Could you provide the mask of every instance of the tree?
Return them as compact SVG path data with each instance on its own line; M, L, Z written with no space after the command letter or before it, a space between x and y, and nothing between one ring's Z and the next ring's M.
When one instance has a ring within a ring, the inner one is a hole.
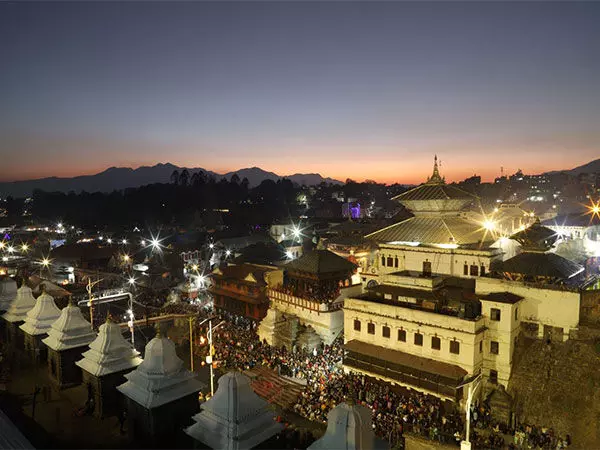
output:
M190 178L189 173L187 169L184 169L181 173L179 177L179 179L180 185L185 186L189 185L188 184L189 178Z
M170 179L172 184L178 185L179 183L179 174L178 170L174 170L171 175Z
M241 182L241 187L243 188L244 192L247 192L249 187L249 181L247 177L244 177Z
M190 181L192 186L197 187L199 184L199 176L197 172L194 172L191 177L191 179Z
M231 177L231 183L238 185L240 182L240 178L238 174L236 173L234 173Z

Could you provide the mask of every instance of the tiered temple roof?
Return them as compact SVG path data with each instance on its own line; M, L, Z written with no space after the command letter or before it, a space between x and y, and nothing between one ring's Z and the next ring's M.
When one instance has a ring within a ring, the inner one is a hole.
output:
M356 265L348 260L335 254L327 250L314 250L290 262L283 267L287 270L305 272L318 275L343 272L351 273L355 270Z
M219 379L219 386L214 396L201 406L203 411L193 417L196 423L184 430L190 436L214 449L235 450L250 449L265 441L278 433L282 430L283 425L275 421L273 412L268 403L257 395L251 388L249 378L238 372L229 372Z
M120 326L112 321L109 317L105 323L99 327L98 337L89 345L90 349L82 354L83 358L75 363L80 367L91 374L98 377L125 370L137 367L142 363L142 359L139 357L140 353L134 349L130 343L126 341L122 334Z
M176 354L175 346L172 341L158 333L146 346L144 360L136 369L125 376L128 381L117 387L119 391L145 408L150 409L163 405L200 391L203 384L195 378L195 374L185 369L183 361Z
M327 429L323 437L314 442L307 450L326 450L330 449L349 450L365 450L386 449L390 448L387 442L375 436L372 428L371 413L366 407L355 405L351 403L341 403L329 412L328 419Z
M26 313L25 323L19 327L26 333L34 336L44 334L48 332L52 324L57 320L61 313L60 309L56 305L53 298L44 291L38 298L34 307Z
M0 311L7 311L12 301L15 297L17 293L17 285L16 281L9 277L2 277L0 280Z
M93 330L90 323L85 320L79 307L71 303L62 310L59 318L52 324L47 337L42 341L50 348L57 351L61 351L88 345L95 339L97 335Z
M10 304L6 313L2 317L7 321L12 323L17 322L24 321L26 317L27 312L31 310L36 304L36 300L33 296L31 288L24 284L17 290L17 294Z

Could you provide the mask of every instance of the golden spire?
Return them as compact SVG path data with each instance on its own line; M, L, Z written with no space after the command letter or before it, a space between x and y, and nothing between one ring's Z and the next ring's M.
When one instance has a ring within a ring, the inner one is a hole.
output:
M155 326L156 330L155 338L162 338L161 329L160 324L157 322Z
M437 155L435 155L434 160L434 164L432 176L427 180L427 183L434 184L440 184L444 183L444 179L441 176L439 172Z
M111 314L109 313L111 312L107 313L106 322L107 323L113 323L113 320Z

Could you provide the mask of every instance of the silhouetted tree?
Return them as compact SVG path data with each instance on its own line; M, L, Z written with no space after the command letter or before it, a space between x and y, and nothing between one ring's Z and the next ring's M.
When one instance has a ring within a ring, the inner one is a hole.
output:
M240 183L240 178L238 174L236 173L234 173L231 177L231 183L237 184L236 185Z
M179 174L178 170L174 170L170 178L172 184L178 185L179 183Z
M180 185L185 186L187 186L189 181L189 173L187 169L184 169L181 173L179 178L180 182Z
M191 177L190 182L192 186L197 187L199 184L199 176L197 172L194 172Z

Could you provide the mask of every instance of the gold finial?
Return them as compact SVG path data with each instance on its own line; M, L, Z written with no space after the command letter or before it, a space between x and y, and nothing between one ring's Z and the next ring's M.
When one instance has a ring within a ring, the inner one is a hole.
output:
M46 286L43 282L41 283L40 284L40 289L42 294L46 293Z
M76 306L74 301L73 298L72 294L69 294L69 298L68 303L69 306Z
M155 326L156 332L155 337L158 338L162 338L161 328L159 323L157 322Z
M355 403L355 391L354 386L352 383L349 388L348 394L346 396L346 401L345 401L349 406L353 406Z
M437 184L441 183L445 183L439 172L437 155L435 155L434 158L434 166L432 175L427 181L427 183Z
M107 323L113 323L113 319L110 313L111 312L107 313L106 322Z

